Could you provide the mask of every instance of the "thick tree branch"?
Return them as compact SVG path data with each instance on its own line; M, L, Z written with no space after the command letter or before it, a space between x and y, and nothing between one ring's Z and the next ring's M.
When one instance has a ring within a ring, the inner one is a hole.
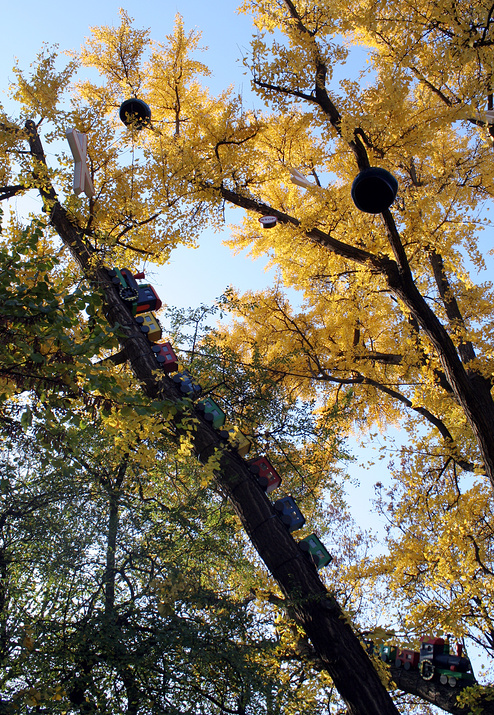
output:
M0 187L0 201L7 199L9 199L18 194L26 191L26 187L22 184L16 184L18 185Z
M389 259L377 255L338 240L317 228L313 228L305 234L316 242L329 249L336 254L350 261L376 269L376 272L383 272ZM291 216L257 200L251 196L245 196L237 192L228 189L222 185L216 191L223 199L235 205L245 209L265 216L269 215L274 216L282 223L288 224L297 228L301 225L299 220ZM205 185L204 188L215 191L215 186Z
M366 266L372 271L378 273L384 278L391 293L406 307L432 344L440 361L444 374L474 433L482 455L484 470L494 488L494 406L488 381L480 376L474 376L473 381L467 373L450 336L417 288L392 215L388 209L383 212L383 218L395 259L377 255L335 239L330 235L316 228L306 231L307 238L348 260ZM301 224L296 218L275 209L251 197L245 197L222 186L217 191L227 201L248 210L264 215L275 215L280 222L297 227Z
M402 692L415 696L425 701L435 705L441 709L454 715L469 715L471 707L461 707L457 705L457 697L461 690L461 686L452 689L449 685L443 685L435 681L427 681L422 678L417 670L407 670L387 664L386 667L390 674L393 682ZM317 653L305 637L298 635L295 648L290 651L288 658L292 660L298 660L319 671L325 668ZM483 715L494 715L494 703L490 687L478 695L477 705L481 707ZM286 611L288 617L292 620L294 615L289 603L274 594L270 594L268 598L269 602Z
M425 701L433 704L445 711L457 715L468 715L471 711L470 707L461 707L457 705L457 697L460 691L460 687L452 688L447 685L442 685L434 681L427 681L422 679L418 671L412 670L407 671L403 668L398 668L391 666L389 668L393 681L399 689L410 694L415 695ZM483 715L494 715L494 703L491 692L485 691L478 695L478 701L476 703Z
M52 185L48 180L46 159L36 125L33 120L27 120L25 126L26 133L34 163L33 168L33 176L44 204L45 209L50 217L53 225L73 255L84 270L91 277L94 271L91 259L96 253L91 244L83 239L83 234L79 227L70 219L66 211L62 208Z
M433 250L430 254L430 261L438 290L446 310L447 317L453 327L458 326L463 332L467 332L464 320L455 297L451 289L446 273L442 256ZM464 364L467 364L475 359L475 353L471 342L460 340L458 347L458 351Z

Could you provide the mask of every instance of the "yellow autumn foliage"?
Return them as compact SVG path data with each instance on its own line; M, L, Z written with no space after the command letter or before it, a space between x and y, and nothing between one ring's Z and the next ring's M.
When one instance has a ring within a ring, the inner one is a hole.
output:
M53 55L43 54L29 79L17 70L15 95L27 116L52 118L60 139L62 118L89 134L89 162L97 193L90 203L69 196L66 202L75 220L90 231L102 259L110 264L164 263L177 244L195 245L204 225L222 226L224 202L243 209L242 219L231 228L230 248L266 257L277 272L279 284L260 293L229 291L222 304L234 315L231 323L217 333L218 346L234 351L247 366L261 355L264 366L294 400L312 400L316 421L341 409L340 433L358 435L402 425L408 441L391 470L396 480L381 505L390 522L389 554L347 570L347 582L366 580L380 595L383 586L404 614L401 625L410 638L435 630L476 637L492 653L492 621L493 536L490 527L494 462L492 381L494 369L494 293L485 272L490 222L486 210L494 195L493 109L494 75L491 5L485 0L467 3L411 1L244 0L241 11L251 15L256 32L245 60L260 104L248 109L231 88L214 98L204 86L209 71L197 57L201 37L177 16L174 31L161 43L152 42L148 30L138 30L123 10L119 26L96 28L75 61L100 73L99 82L80 81L63 116L55 117L55 102L68 82L69 72L55 73ZM388 169L398 181L398 194L388 213L370 214L357 209L350 194L354 177L369 165ZM160 431L149 422L113 406L103 420L119 456L124 455L137 435L152 441ZM123 127L117 116L121 101L137 95L152 107L152 125L144 131ZM57 174L39 171L37 181L45 189L49 177L69 192L70 164L66 157ZM325 444L299 447L306 464L322 464L329 450ZM367 53L360 72L349 71L340 81L342 66L365 49ZM0 150L5 158L12 148L11 133L0 131ZM278 219L275 229L263 230L258 217L272 214ZM312 183L306 189L290 181L293 168ZM178 445L179 460L188 457L192 443L186 438ZM125 390L127 378L116 371L115 381ZM213 466L204 473L205 487ZM136 451L141 464L148 457Z

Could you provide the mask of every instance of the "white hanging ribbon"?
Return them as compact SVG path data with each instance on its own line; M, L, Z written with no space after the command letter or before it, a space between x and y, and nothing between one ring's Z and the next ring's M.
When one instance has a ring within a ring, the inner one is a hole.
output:
M73 190L76 195L84 192L89 199L96 194L91 179L86 161L87 139L86 135L74 129L67 129L66 134L73 156L75 164L74 171Z

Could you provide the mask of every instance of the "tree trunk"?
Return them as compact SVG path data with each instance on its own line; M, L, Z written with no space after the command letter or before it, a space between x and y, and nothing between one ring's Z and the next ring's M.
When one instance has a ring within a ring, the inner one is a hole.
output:
M255 548L293 607L296 619L308 635L346 704L350 715L396 715L398 712L365 651L335 599L329 594L320 579L315 568L305 556L277 515L271 503L249 470L247 465L235 451L225 446L218 433L204 418L201 413L189 407L195 419L193 438L195 450L203 462L218 449L222 451L221 466L216 475L218 483L231 502ZM105 270L99 270L96 277L106 293L110 325L118 322L125 337L121 338L133 370L149 397L170 400L175 403L184 399L179 387L165 376L157 383L153 375L156 363L146 338L119 297ZM179 414L176 419L177 424L183 417Z
M232 504L259 555L292 605L297 621L312 642L348 709L349 715L398 715L398 711L344 613L322 583L315 568L302 552L277 515L271 503L250 472L246 464L233 449L224 446L215 429L192 407L185 407L194 417L194 444L196 452L203 459L218 449L223 451L220 468L216 474L217 482ZM156 362L146 338L122 301L104 268L96 269L91 260L95 253L94 249L83 237L77 226L71 222L44 175L45 161L41 143L33 121L27 121L26 128L32 154L35 160L34 175L41 187L40 192L53 226L84 272L104 293L108 307L107 316L111 325L119 324L123 336L121 340L135 375L141 382L147 396L183 404L183 396L178 386L165 375L157 382L153 374L156 370ZM182 417L179 412L175 422L180 422Z

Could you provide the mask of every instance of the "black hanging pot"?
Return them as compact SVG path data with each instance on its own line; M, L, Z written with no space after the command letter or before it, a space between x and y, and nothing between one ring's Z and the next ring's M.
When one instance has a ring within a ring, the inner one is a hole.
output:
M395 177L391 173L384 169L376 167L371 167L360 172L352 183L351 195L354 202L358 209L364 212L375 214L382 213L385 209L389 208L396 198L398 187L398 183Z
M151 119L151 111L149 106L142 100L135 98L125 100L121 105L119 112L119 116L122 122L127 126L131 126L137 129L141 129L146 126L150 125Z

